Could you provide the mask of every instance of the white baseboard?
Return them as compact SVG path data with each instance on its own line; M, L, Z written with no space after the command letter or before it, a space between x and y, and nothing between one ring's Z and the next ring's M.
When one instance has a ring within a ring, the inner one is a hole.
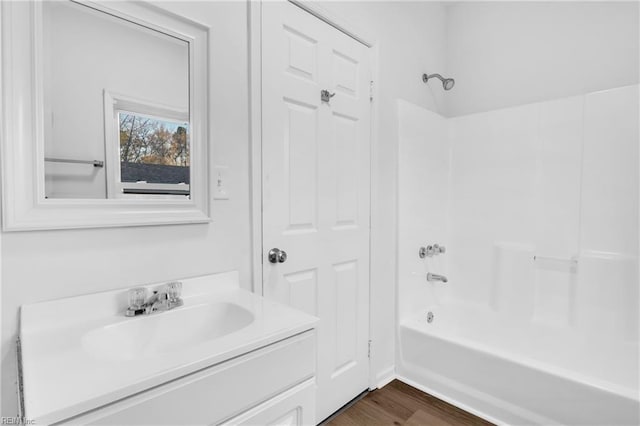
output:
M392 381L397 378L395 370L395 366L391 366L376 375L375 382L375 388L381 388L383 387Z

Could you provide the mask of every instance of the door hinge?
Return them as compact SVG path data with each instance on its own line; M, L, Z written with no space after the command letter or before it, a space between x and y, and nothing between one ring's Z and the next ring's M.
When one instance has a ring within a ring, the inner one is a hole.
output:
M372 340L368 340L368 355L367 353L368 358L371 358L371 352Z
M372 81L370 81L370 102L374 101L373 100L373 86L374 82Z

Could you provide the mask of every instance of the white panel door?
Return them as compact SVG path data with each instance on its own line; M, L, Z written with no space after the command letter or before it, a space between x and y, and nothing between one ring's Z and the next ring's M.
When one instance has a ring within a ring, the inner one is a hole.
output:
M317 421L324 419L368 387L370 154L370 69L368 48L289 2L264 2L262 6L262 35L263 229L263 286L265 296L277 299L319 317L317 367ZM268 253L273 248L284 250L289 255L284 263L270 263ZM321 101L321 89L333 94L329 101Z

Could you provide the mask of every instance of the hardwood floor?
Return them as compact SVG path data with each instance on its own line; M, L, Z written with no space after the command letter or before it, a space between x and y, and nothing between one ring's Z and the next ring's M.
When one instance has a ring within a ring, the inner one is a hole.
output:
M486 421L408 385L397 380L395 380L382 388L369 393L364 397L326 421L323 425L330 426L381 426L385 425L408 426L440 426L493 425Z

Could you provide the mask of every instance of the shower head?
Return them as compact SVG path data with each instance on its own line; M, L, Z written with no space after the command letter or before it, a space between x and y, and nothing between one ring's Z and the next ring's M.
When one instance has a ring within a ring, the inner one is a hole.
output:
M455 80L451 78L446 78L443 82L444 91L445 90L450 90L454 87L455 83Z
M430 74L432 75L423 74L422 78L424 83L427 83L429 79L434 78L434 77L439 79L442 83L444 90L451 90L454 86L456 81L452 78L445 78L443 77L439 74Z

